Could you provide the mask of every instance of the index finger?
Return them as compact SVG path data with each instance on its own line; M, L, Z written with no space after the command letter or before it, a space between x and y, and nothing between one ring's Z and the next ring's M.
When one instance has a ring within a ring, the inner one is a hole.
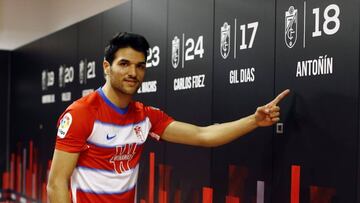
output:
M285 90L279 94L276 98L269 103L269 104L273 105L277 105L280 101L290 93L290 91L291 90L287 89Z

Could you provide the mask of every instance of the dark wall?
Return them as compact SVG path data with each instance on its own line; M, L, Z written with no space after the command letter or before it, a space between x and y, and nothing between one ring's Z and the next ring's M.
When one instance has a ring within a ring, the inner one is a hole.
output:
M42 96L41 98L42 84L42 69L44 56L49 57L48 60L51 60L50 56L46 56L46 51L43 47L43 41L39 40L13 52L13 56L11 70L11 114L10 119L11 123L10 128L10 164L10 190L13 192L18 192L19 196L13 196L12 200L20 200L21 195L36 199L38 196L32 195L29 190L30 186L26 186L26 182L30 183L30 177L35 166L36 182L35 187L37 191L41 191L41 182L45 182L47 163L51 156L50 149L54 146L48 134L56 132L55 125L48 126L44 125L41 121L45 116L49 123L54 121L55 114L60 111L48 106L41 106ZM35 148L29 145L36 146Z
M209 196L214 202L271 203L332 203L357 202L359 170L359 97L359 18L358 3L353 0L308 1L289 2L282 0L203 0L199 1L155 0L133 0L97 15L15 50L12 54L11 67L11 122L10 157L1 154L0 159L10 159L9 166L14 171L11 188L17 199L26 198L46 202L46 175L53 150L58 116L71 102L100 87L104 82L102 66L104 45L117 32L130 31L144 35L150 41L150 47L145 81L135 98L147 104L164 110L176 119L203 126L230 121L253 113L259 105L264 105L285 88L290 88L292 92L280 105L282 109L281 122L273 127L261 128L229 144L214 148L206 148L186 146L149 140L143 154L138 187L138 202L202 202L205 197L203 191L204 187L212 188L214 194ZM0 64L8 63L8 53L0 52ZM2 81L5 88L8 80L4 72ZM1 173L5 170L4 160L0 165ZM6 111L6 105L0 104L0 111ZM4 142L0 142L0 150L6 149ZM0 115L6 120L5 113ZM1 102L8 101L2 97Z
M205 0L197 1L188 0L184 1L170 0L168 7L168 36L167 78L167 112L178 120L200 125L207 125L211 124L212 75L213 57L212 53L213 47L213 17L214 13L213 2ZM168 144L166 150L165 160L172 168L170 201L193 202L200 202L202 193L202 187L210 185L210 149L173 144Z
M8 109L9 101L8 103L9 95L9 85L10 79L9 75L10 67L10 55L11 55L9 51L0 51L0 85L3 89L2 94L0 98L0 154L0 172L3 172L8 169L7 168L6 162L7 164L8 143L8 126L9 122L8 117L9 113ZM4 180L1 177L0 182L1 186L2 185L4 184ZM1 191L0 193L0 199L2 198L1 195L2 197ZM2 187L1 187L0 191L4 188ZM2 175L4 174L0 173Z
M166 77L167 67L166 63L167 55L167 14L167 0L155 0L151 1L143 0L134 0L132 6L132 31L136 33L142 33L146 38L150 45L149 55L147 59L147 66L145 80L138 92L135 99L139 100L146 104L160 109L166 111ZM139 192L138 199L149 201L159 202L161 198L157 195L159 190L165 190L165 180L158 178L164 176L165 170L159 170L160 166L165 166L164 157L166 153L165 148L166 143L157 141L149 138L145 145L141 161L139 178L138 191ZM154 170L153 174L154 182L150 181L149 178L152 177L151 170ZM153 191L149 192L149 188L154 187ZM154 167L151 167L150 161L154 163ZM150 158L152 152L154 160Z
M245 0L240 2L235 0L221 0L215 1L214 52L214 63L213 114L214 123L221 123L254 113L258 105L267 103L274 95L274 47L275 27L275 1L263 0ZM270 202L270 189L272 174L272 150L273 128L262 128L232 143L214 149L212 156L212 169L213 185L215 192L215 202L223 202L226 197L236 198L241 202L250 202L256 197L261 198L266 202ZM258 189L264 192L258 194Z
M275 136L274 145L274 161L273 202L282 202L290 200L290 187L292 170L291 166L299 166L301 182L294 184L300 186L300 202L315 202L325 198L330 202L358 202L356 196L358 185L358 163L359 131L358 127L359 77L359 18L354 16L359 16L358 2L348 0L344 1L315 1L291 3L287 1L278 0L277 4L276 49L276 58L275 81L276 90L279 91L286 87L292 89L293 93L283 105L284 134ZM284 22L296 22L291 27ZM292 33L285 27L292 28Z

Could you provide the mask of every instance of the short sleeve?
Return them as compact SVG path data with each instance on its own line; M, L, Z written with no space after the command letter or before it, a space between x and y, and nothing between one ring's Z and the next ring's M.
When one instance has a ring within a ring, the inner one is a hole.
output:
M57 135L55 148L59 150L75 153L76 152L80 152L88 148L86 143L87 139L91 133L93 124L89 111L85 108L70 108L63 113L60 117L58 121L57 128Z
M146 110L147 114L149 117L152 127L151 127L149 135L158 140L159 140L164 131L169 124L175 120L162 111L156 108L152 107L146 107Z

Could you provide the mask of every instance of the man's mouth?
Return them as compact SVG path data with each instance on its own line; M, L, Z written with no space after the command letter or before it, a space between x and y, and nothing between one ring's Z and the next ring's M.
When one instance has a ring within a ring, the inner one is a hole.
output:
M124 81L133 86L137 85L138 84L138 80L125 79Z

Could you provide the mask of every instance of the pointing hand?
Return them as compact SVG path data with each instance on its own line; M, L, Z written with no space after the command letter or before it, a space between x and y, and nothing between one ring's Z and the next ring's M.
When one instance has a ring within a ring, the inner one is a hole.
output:
M257 125L263 127L272 125L280 120L280 107L276 105L291 92L289 91L291 90L287 89L282 92L273 100L267 104L263 106L258 107L255 113L255 117L256 123Z

